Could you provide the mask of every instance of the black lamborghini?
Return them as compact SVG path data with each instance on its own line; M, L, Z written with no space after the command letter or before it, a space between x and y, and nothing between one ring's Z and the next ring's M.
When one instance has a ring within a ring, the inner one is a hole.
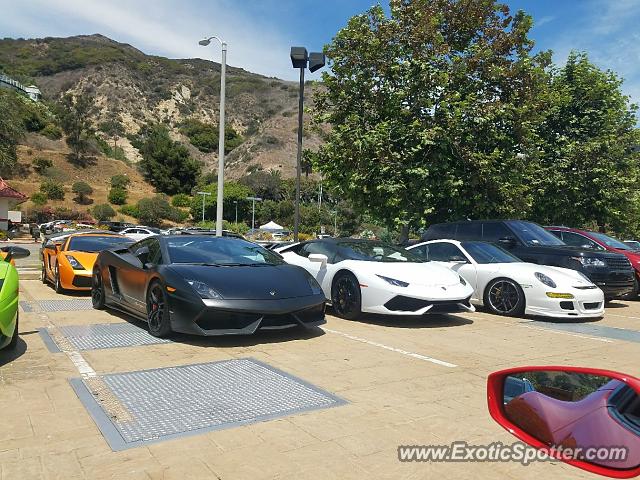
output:
M321 288L314 278L302 268L285 263L279 255L260 246L242 239L199 235L151 236L129 246L101 251L95 263L92 280L92 301L94 309L102 309L106 306L126 312L147 321L151 335L165 337L175 332L205 335L251 334L260 329L279 329L301 325L309 327L324 324L325 298Z

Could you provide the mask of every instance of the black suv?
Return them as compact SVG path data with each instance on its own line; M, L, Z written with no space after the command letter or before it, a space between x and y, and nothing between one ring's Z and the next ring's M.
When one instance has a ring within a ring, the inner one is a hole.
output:
M459 240L480 240L494 243L506 249L525 262L568 268L580 271L603 290L606 300L620 298L632 292L634 287L634 274L632 266L625 256L617 253L603 252L569 246L537 224L532 222L517 220L485 220L481 221L465 221L431 225L423 235L422 240L448 239Z

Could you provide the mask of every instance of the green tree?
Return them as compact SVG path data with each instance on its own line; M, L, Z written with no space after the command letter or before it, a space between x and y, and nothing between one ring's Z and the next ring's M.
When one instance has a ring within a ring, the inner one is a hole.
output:
M109 190L108 197L108 201L112 204L119 205L123 205L127 202L128 193L126 189L119 187L113 187Z
M94 206L92 210L93 215L98 221L102 221L111 219L116 216L116 212L110 205L105 203L106 204L99 204Z
M603 231L607 227L618 232L640 233L638 184L640 155L637 150L640 140L640 131L636 126L636 108L621 91L622 80L610 71L603 71L591 63L585 54L572 52L569 56L566 65L554 72L550 85L549 106L545 120L539 127L540 145L540 160L539 173L533 178L532 185L535 192L534 216L539 222L577 226L596 225Z
M114 152L117 148L117 142L126 132L122 123L120 115L114 113L110 113L107 120L101 123L99 127L101 131L105 133L109 137L113 139L114 145Z
M55 200L64 200L65 196L64 188L62 184L56 181L52 180L48 180L41 183L40 186L40 191L46 195L48 199Z
M88 152L90 143L89 139L93 134L91 122L91 116L95 108L93 97L87 94L83 94L76 96L67 93L60 101L58 107L58 115L61 121L61 126L67 137L66 141L72 152L70 157L73 162L86 167L87 161L85 156Z
M110 184L111 188L116 188L127 189L131 182L131 179L126 175L121 174L117 174L117 175L112 176L110 180Z
M154 197L141 199L137 204L137 219L143 224L151 226L157 226L161 224L163 219L171 217L173 213L172 209L166 198L159 195Z
M204 123L198 120L190 119L184 122L180 130L184 134L189 138L191 144L203 152L207 153L217 151L219 140L219 131L218 127L213 125ZM245 140L230 125L226 125L225 130L225 153L229 153Z
M330 60L331 72L323 74L324 88L315 92L315 122L331 124L327 139L313 159L336 194L350 201L357 210L369 213L390 227L401 227L405 239L410 226L419 227L431 222L465 217L526 216L532 200L527 184L534 163L518 153L529 153L539 115L538 94L546 78L545 68L550 60L549 52L531 56L533 42L527 37L533 20L522 12L511 14L508 8L493 1L429 0L391 0L389 18L380 5L352 18L325 49Z
M171 205L175 207L190 207L191 203L191 199L192 200L190 196L186 194L177 194L172 197L171 201Z
M246 201L246 197L250 196L254 193L248 187L237 182L230 181L224 183L223 206L223 215L225 220L234 221L236 204L233 202L237 202L239 219L247 218L247 214L250 210L250 202ZM216 216L217 194L217 182L201 187L201 190L212 194L205 197L205 219L210 220L215 220ZM194 195L191 202L190 212L192 217L197 220L201 220L202 216L202 195Z
M283 195L283 181L281 172L278 170L271 170L267 172L260 170L258 171L254 171L242 177L238 180L241 184L245 185L253 191L258 196L266 200L280 200Z
M47 202L48 198L46 194L42 192L36 192L31 195L30 199L34 205L39 206L45 205Z
M159 125L153 125L143 131L143 142L141 149L142 159L139 164L145 178L161 192L171 195L178 193L188 193L193 188L200 173L201 166L199 162L191 158L187 149L182 145L172 140L166 127Z
M3 92L0 97L0 176L9 176L15 169L17 165L17 152L16 147L18 142L24 134L24 128L19 117L19 102L14 95Z
M76 194L76 198L75 199L78 203L83 204L90 203L88 196L93 193L93 188L87 183L83 181L77 181L72 186L72 192Z
M53 162L49 159L44 157L37 157L33 160L32 164L34 171L43 176L49 168L53 166Z

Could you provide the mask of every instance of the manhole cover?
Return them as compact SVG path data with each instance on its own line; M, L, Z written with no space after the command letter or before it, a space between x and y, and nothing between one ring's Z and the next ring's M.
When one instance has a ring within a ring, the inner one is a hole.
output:
M51 351L57 352L63 349L59 339L61 337L77 350L88 350L138 346L172 342L171 340L158 338L151 335L144 329L133 324L127 323L112 323L108 324L100 324L65 326L56 327L54 332L49 329L39 329L45 343Z
M277 418L305 411L327 408L344 404L343 400L306 382L254 359L236 359L209 363L108 375L99 378L109 388L108 402L99 401L104 393L92 392L91 380L75 379L70 380L72 386L100 429L113 450L120 450L179 437Z

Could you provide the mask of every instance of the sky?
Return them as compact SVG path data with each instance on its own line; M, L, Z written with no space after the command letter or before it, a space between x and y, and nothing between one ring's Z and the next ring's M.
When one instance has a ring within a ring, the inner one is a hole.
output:
M289 61L289 46L305 46L310 51L319 51L352 16L368 9L376 0L20 0L0 0L0 37L31 38L100 33L115 40L130 44L146 53L176 58L204 58L220 61L220 51L216 46L200 47L197 40L205 36L217 35L228 43L228 64L257 73L292 80L297 77ZM505 0L513 10L522 9L533 15L534 27L530 35L536 42L536 50L553 50L555 63L563 63L571 50L585 51L599 67L613 70L625 79L623 90L636 104L640 101L640 0ZM309 78L320 76L318 71Z

